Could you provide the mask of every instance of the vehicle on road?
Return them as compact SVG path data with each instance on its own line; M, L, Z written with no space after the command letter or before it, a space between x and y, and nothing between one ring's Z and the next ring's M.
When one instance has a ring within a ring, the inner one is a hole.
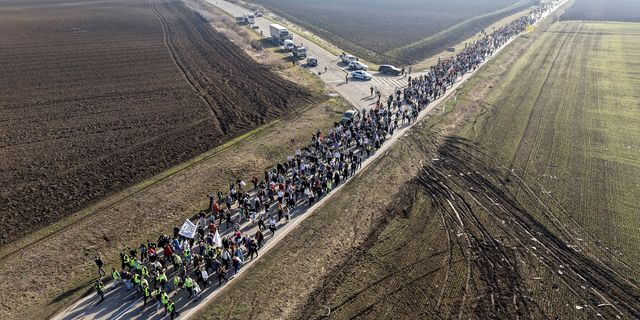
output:
M348 69L353 70L368 70L368 66L358 61L351 61L350 63L349 61Z
M281 43L285 40L290 39L291 36L287 28L284 27L278 24L270 24L269 28L270 30L270 35L275 42L277 43Z
M263 17L263 13L259 11L255 11L254 14L256 17Z
M339 57L343 63L347 63L347 64L353 61L357 61L357 58L355 56L342 53Z
M247 24L254 24L255 22L255 15L252 13L246 13L243 15L244 21Z
M346 124L352 121L358 113L358 111L353 109L349 110L347 110L343 115L341 119L341 123L344 124Z
M373 76L367 72L362 70L359 70L351 72L351 77L355 79L366 80L366 81L371 80Z
M295 58L300 59L305 59L307 56L307 48L303 46L295 46L293 52Z
M283 45L285 49L286 50L290 52L294 51L295 47L294 41L287 39L285 41L284 39Z
M307 66L310 67L314 67L318 65L318 62L316 57L309 57L307 60Z
M378 71L383 74L395 75L399 75L402 73L401 69L398 68L391 65L380 65Z

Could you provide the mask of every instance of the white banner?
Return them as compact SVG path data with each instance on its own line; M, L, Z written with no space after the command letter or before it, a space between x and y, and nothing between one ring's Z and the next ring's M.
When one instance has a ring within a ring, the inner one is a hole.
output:
M218 247L222 247L223 245L221 239L221 238L217 229L216 228L215 236L214 234L213 240L214 244Z
M186 219L184 223L180 229L179 234L185 237L189 238L193 238L195 235L197 226L194 224L188 219Z

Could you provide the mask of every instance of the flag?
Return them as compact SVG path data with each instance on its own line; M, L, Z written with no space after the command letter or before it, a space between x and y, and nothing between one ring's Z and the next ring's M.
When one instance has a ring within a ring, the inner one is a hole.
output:
M213 238L213 242L217 247L221 247L223 246L221 238L217 229L216 228L215 234Z
M180 229L179 234L188 238L193 238L195 235L197 226L194 224L188 219L186 219L184 223Z

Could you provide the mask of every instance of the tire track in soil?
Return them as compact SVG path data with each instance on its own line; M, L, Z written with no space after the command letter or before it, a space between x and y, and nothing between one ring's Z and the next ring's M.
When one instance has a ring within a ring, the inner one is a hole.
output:
M419 179L423 187L428 193L437 195L434 201L449 201L452 192L460 201L455 205L461 218L466 220L467 224L479 224L478 228L489 232L475 216L472 208L465 200L464 192L470 188L475 191L485 193L488 197L501 204L501 211L488 210L487 212L495 221L508 220L514 221L518 228L514 228L507 234L513 241L523 244L522 249L534 244L544 247L548 255L543 259L536 257L548 269L555 272L554 266L564 266L565 272L558 276L569 290L578 298L586 302L590 312L606 315L636 318L640 317L640 294L637 287L632 285L584 253L569 248L564 241L557 237L523 208L513 195L507 190L503 190L480 174L465 174L460 177L459 172L492 172L491 168L479 157L484 154L469 143L460 139L450 139L440 150L441 159L449 159L426 166ZM497 251L495 255L488 255L483 247L471 247L481 259L489 259L484 263L476 264L476 267L490 273L486 266L490 269L498 270L505 266L516 265L515 260L508 263L496 260L506 257L501 252L500 246L494 245L490 248ZM520 304L516 299L512 310L498 300L497 306L492 308L496 315L502 314L511 317L527 317L540 311L539 306L533 305L534 309L527 310L527 303L523 302L524 311L520 309ZM522 288L522 279L514 278L512 274L508 274L506 279L509 284L506 288L498 287L491 283L486 284L496 292L513 291L512 297L522 297L525 293ZM472 233L468 236L480 245L480 239L467 228L466 232ZM574 289L587 285L591 291L578 291ZM492 207L490 202L481 206L485 210ZM603 301L608 308L602 309L594 306L602 305ZM443 188L442 180L453 186ZM477 316L487 315L479 310L475 310ZM506 280L502 276L493 279ZM478 202L484 201L471 196Z
M191 75L179 60L168 35L167 28L167 22L162 14L161 15L156 6L157 0L150 0L150 7L160 22L162 28L163 38L163 42L169 53L173 62L179 70L189 86L208 107L208 111L211 117L220 125L218 116L216 112L216 108L206 91L202 89L196 81L192 79ZM228 131L223 128L223 132Z
M551 66L540 88L540 91L544 89L550 77L551 72L555 69L556 64L558 60L558 57L568 38L567 34L562 34L563 36L562 42L560 43L551 63ZM525 139L521 139L514 153L514 155L511 161L512 164L516 162L517 157L521 154L520 151L524 144ZM526 136L530 129L533 119L533 115L536 113L532 111L529 115L522 137ZM548 50L543 60L545 65L548 64L547 60L552 53L556 49L552 50ZM539 93L536 100L533 104L532 108L535 108L539 101L541 95ZM530 96L530 92L534 86L529 86L524 96ZM532 65L534 61L530 59L529 65ZM554 39L551 43L557 43Z

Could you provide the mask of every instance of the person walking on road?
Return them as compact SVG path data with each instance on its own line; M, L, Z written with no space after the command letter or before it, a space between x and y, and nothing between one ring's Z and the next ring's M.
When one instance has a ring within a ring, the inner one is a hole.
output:
M272 216L271 219L269 221L269 229L272 233L272 236L275 236L276 226L277 222L276 221Z
M104 285L101 278L97 280L95 286L97 293L100 297L101 298L100 303L104 301L105 286Z
M151 296L151 291L148 285L143 285L143 296L144 300L142 309L144 309L146 306L147 302Z
M173 301L169 300L167 305L166 310L167 314L169 315L171 320L173 320L175 316L177 316L180 314L176 311L175 304Z
M107 274L106 273L104 269L104 263L100 256L101 255L97 255L95 259L95 262L98 268L99 276L100 277L102 277Z
M348 78L349 74L347 74L349 73L345 74L345 84L348 84Z
M111 273L114 284L113 286L115 289L118 285L118 284L122 282L122 278L119 272L118 271L117 272L115 268L116 267L112 268L112 273Z

